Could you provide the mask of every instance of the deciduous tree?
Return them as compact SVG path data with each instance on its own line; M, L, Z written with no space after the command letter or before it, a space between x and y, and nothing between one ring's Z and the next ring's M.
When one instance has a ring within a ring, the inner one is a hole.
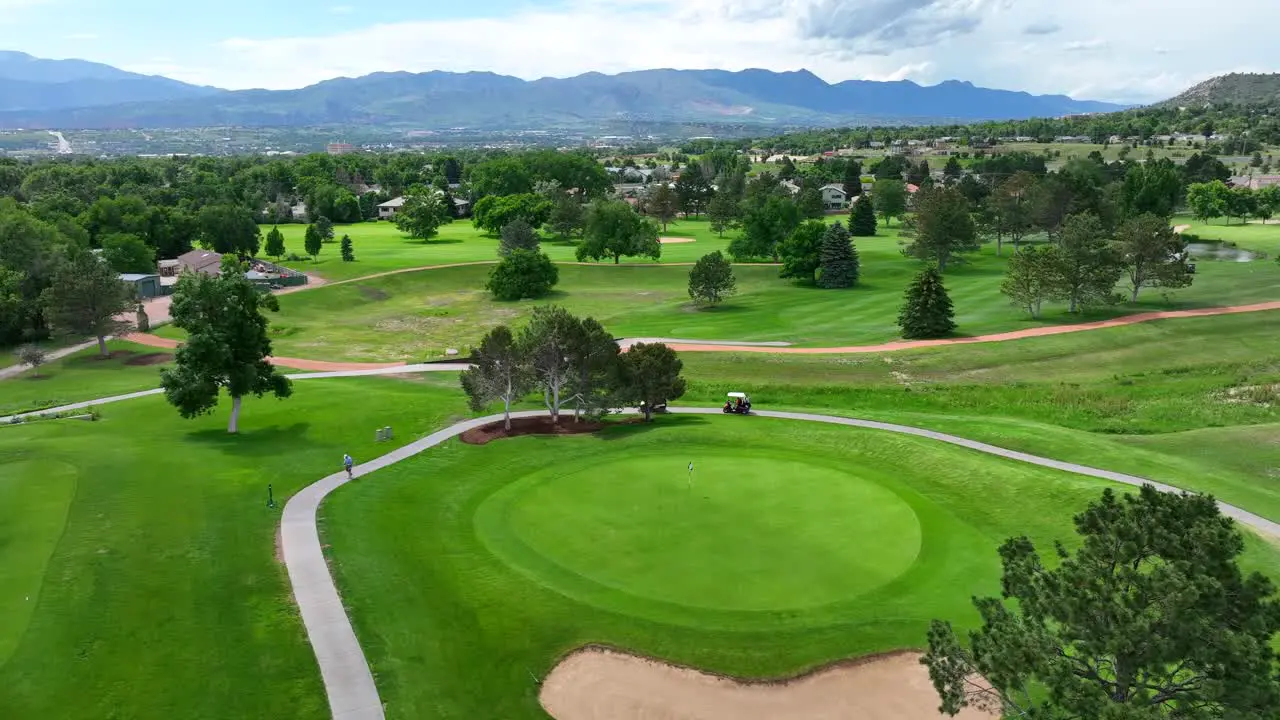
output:
M178 409L182 417L191 418L210 413L217 404L220 392L225 389L233 403L228 426L228 433L236 433L243 397L250 394L260 397L268 393L284 399L292 394L292 383L267 360L271 353L271 343L262 309L279 310L275 295L260 293L244 275L244 266L231 257L224 257L221 274L216 276L187 272L178 281L170 311L174 324L187 333L186 341L176 350L175 367L162 371L161 383L168 401Z
M915 239L903 249L906 254L936 264L938 272L945 272L948 265L963 254L976 251L980 247L975 225L964 196L954 187L936 187L921 190L916 196Z
M1186 200L1189 208L1197 219L1207 222L1227 214L1230 190L1220 179L1205 183L1194 183L1188 186Z
M679 200L674 190L666 183L659 183L651 188L646 199L646 212L657 220L661 225L663 233L667 230L668 224L674 220L679 210Z
M823 202L822 192L817 187L805 187L797 196L796 203L799 211L802 218L809 219L821 219L825 217L825 206Z
M736 291L736 283L731 264L719 250L700 257L689 273L688 293L695 303L713 306L730 296Z
M838 221L825 230L821 247L818 285L823 288L834 289L851 287L857 283L860 275L860 264L858 254L844 225Z
M116 317L133 309L135 292L132 287L122 282L112 268L91 252L79 250L54 273L50 287L44 290L42 298L46 319L55 331L68 336L87 336L97 338L100 356L107 357L106 337L123 332L130 327L130 323Z
M532 388L532 375L527 361L510 329L505 325L496 327L487 333L472 354L472 366L460 374L461 385L468 398L471 409L476 412L481 412L492 402L499 400L503 402L505 430L511 430L511 407Z
M286 250L284 242L283 233L274 225L272 229L266 236L265 250L265 254L278 260L285 255Z
M115 233L101 237L103 259L118 273L152 274L156 272L155 251L138 236L126 233Z
M1165 218L1151 214L1145 214L1124 222L1117 231L1115 244L1120 263L1128 277L1131 291L1130 302L1136 302L1141 288L1146 287L1181 288L1190 286L1194 278L1187 266L1187 250L1185 241L1174 232Z
M612 258L617 265L622 257L647 257L657 260L661 257L661 245L658 241L658 229L653 222L640 216L624 201L597 200L588 210L585 223L584 238L576 250L577 260L582 261Z
M202 209L197 217L196 224L199 229L200 242L205 248L221 254L236 254L253 256L259 251L260 231L249 210L233 205L211 205Z
M905 212L907 204L907 192L905 184L899 179L879 179L875 184L872 197L877 211L888 226L891 219L899 217Z
M781 243L787 239L801 223L800 213L795 203L788 197L783 197L777 194L749 195L743 203L742 236L732 240L728 248L730 255L739 262L755 259L770 258L777 262Z
M710 222L710 228L722 238L725 231L733 228L736 224L739 213L738 204L730 194L722 189L715 193L708 207L707 211Z
M571 395L567 390L573 378L575 369L574 350L578 347L581 324L579 320L562 307L549 305L536 307L529 322L521 331L518 340L519 351L528 363L534 388L542 391L545 405L551 416L552 424L558 424L561 408Z
M327 243L334 241L335 233L333 223L327 216L318 216L313 224L321 238L322 242Z
M507 253L491 272L486 287L499 300L509 301L542 297L549 293L558 281L558 269L548 256L535 250L517 248Z
M697 162L690 162L676 182L674 191L676 195L679 208L686 216L699 216L707 207L715 192Z
M621 394L624 401L638 406L644 414L646 421L651 421L654 408L665 405L683 396L687 385L681 374L683 366L675 351L664 344L637 343L621 356Z
M987 708L1005 717L1080 719L1111 718L1269 718L1280 705L1274 642L1280 619L1272 581L1257 573L1246 576L1237 565L1245 544L1233 521L1222 516L1211 496L1161 493L1148 484L1137 493L1119 496L1110 489L1074 519L1080 541L1071 552L1059 542L1054 561L1046 564L1028 537L1012 538L1000 546L1002 596L973 599L982 624L962 642L948 621L934 620L928 633L929 649L923 660L941 700L941 711L954 715L966 706Z
M1093 214L1078 214L1068 217L1063 226L1057 252L1052 255L1052 296L1068 302L1068 311L1074 313L1090 306L1106 303L1111 300L1116 284L1123 271L1116 253L1106 239L1101 222Z
M404 203L396 213L393 221L397 228L411 237L426 241L436 236L441 225L452 223L452 213L444 203L444 198L433 189L418 185L412 187L404 197Z
M846 163L843 178L843 188L847 197L851 199L862 197L862 166L857 160L850 160Z
M990 204L993 214L993 229L997 242L997 255L1001 255L1003 238L1007 236L1013 242L1016 253L1023 238L1032 229L1032 194L1037 182L1037 177L1028 172L1023 171L1015 174L997 187L990 199Z
M323 246L323 241L322 236L318 228L314 225L308 225L304 234L304 251L315 260L315 259L321 251Z
M1001 284L1001 292L1008 297L1017 306L1027 311L1031 318L1039 318L1043 301L1053 295L1054 281L1053 274L1057 265L1056 255L1061 251L1055 246L1043 246L1027 245L1013 254L1008 263L1005 277Z
M483 198L476 203L473 209L472 219L475 226L491 234L499 234L502 228L518 219L522 219L533 228L540 228L550 217L553 207L552 203L543 197L532 192L508 196L490 196Z
M816 273L821 263L821 255L824 237L827 230L827 224L820 220L810 220L801 224L779 247L779 255L782 261L782 266L779 272L779 277L796 279L808 282L815 282Z
M40 377L39 370L40 366L46 362L48 354L43 348L34 343L28 343L19 347L15 354L17 359L20 364L28 366L32 369L34 377Z
M905 302L899 314L898 322L904 338L911 339L940 338L950 334L955 328L953 305L943 284L941 273L931 264L917 275L907 289L905 295Z

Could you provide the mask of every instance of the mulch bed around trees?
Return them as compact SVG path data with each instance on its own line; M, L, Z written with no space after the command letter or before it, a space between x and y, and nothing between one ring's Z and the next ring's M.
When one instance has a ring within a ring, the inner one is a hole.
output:
M170 362L174 359L174 355L170 353L161 353L157 352L130 356L123 363L129 366L147 366L164 364Z
M560 425L553 425L549 416L542 416L530 418L513 418L511 431L504 430L504 421L499 421L481 427L466 431L460 437L462 442L475 445L483 445L494 440L525 435L568 435L594 433L608 426L638 422L643 422L643 418L630 419L620 422L607 423L588 421L575 422L571 412L560 415Z

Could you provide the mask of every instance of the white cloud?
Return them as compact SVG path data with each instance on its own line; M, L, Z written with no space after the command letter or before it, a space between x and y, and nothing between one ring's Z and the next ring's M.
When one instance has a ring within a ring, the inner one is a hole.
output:
M584 0L553 5L531 2L507 16L388 22L327 35L307 35L303 29L281 37L229 38L206 46L187 39L156 50L172 57L171 63L133 62L129 69L144 67L189 81L235 88L292 88L339 76L355 76L377 71L490 71L530 79L595 71L609 73L657 67L796 70L805 67L831 82L857 78L908 79L927 83L956 78L984 86L1123 101L1150 101L1169 96L1209 76L1243 66L1280 67L1280 46L1259 41L1256 19L1274 13L1274 0L1238 0L1233 12L1214 15L1216 46L1213 54L1162 53L1151 48L1189 47L1201 42L1201 28L1156 0L1078 0L1066 14L1058 0Z
M1063 45L1063 50L1070 52L1076 52L1097 50L1106 48L1109 42L1101 38L1093 38L1093 39L1078 41L1071 41Z

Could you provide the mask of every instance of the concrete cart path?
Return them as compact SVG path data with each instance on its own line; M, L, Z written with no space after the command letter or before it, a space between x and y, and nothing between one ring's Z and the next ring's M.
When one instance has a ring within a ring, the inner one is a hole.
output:
M290 498L283 511L281 530L283 556L306 630L320 667L334 720L383 720L384 713L373 675L349 620L325 559L316 521L319 506L329 494L349 481L344 472L335 473L309 486ZM1135 476L1044 458L922 428L850 418L793 412L756 411L755 416L866 428L922 437L1021 462L1135 486L1149 484L1164 492L1181 492L1177 488ZM499 414L458 423L354 468L353 475L357 478L412 457L472 429L503 419ZM1280 524L1228 504L1218 503L1223 513L1273 540L1280 541ZM720 408L670 408L674 414L720 415ZM542 410L511 413L517 418L542 416Z

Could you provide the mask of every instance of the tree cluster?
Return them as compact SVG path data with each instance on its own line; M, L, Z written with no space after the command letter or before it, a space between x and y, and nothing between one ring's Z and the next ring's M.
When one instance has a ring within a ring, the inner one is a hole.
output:
M494 402L502 402L506 429L510 429L510 413L513 405L530 393L539 393L554 425L559 423L563 409L572 403L576 420L584 416L597 416L626 405L640 407L649 421L654 408L683 396L686 381L681 377L682 365L675 352L663 344L636 344L623 354L614 339L594 318L579 318L558 306L539 306L534 311L529 323L517 334L504 325L492 329L473 352L473 366L461 374L461 383L474 411L481 412Z

